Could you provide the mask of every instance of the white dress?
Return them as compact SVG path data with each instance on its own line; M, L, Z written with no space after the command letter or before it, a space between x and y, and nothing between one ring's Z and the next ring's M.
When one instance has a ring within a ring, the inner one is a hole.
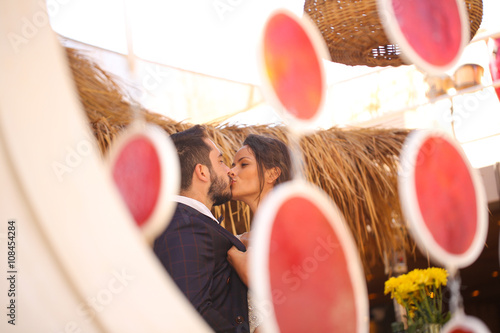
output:
M249 290L247 294L248 304L248 311L249 321L250 333L253 333L258 326L262 323L262 319L259 315L253 301L252 296L252 292ZM236 235L237 238L240 239L241 235Z
M250 333L253 333L257 327L261 324L262 320L261 316L258 313L253 303L252 292L250 291L249 290L247 295L248 301L248 311L249 319Z

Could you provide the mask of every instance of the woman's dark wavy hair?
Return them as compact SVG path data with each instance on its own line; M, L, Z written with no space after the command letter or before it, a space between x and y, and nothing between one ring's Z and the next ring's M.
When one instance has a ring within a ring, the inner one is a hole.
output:
M276 167L281 170L281 174L276 180L275 186L284 182L291 180L291 160L289 151L286 145L281 141L277 139L260 135L249 134L243 143L243 146L248 146L252 151L256 160L260 186L259 198L264 186L265 180L264 171Z

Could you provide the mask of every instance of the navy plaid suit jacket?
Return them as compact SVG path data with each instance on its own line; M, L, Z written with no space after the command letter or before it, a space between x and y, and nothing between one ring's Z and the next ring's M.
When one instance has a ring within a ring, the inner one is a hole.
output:
M234 244L240 251L246 251L245 247L237 238L211 218L184 204L178 203L173 217L170 223L163 233L155 240L154 251L161 262L181 290L211 327L217 332L248 332L248 315L247 288L227 260L227 252Z

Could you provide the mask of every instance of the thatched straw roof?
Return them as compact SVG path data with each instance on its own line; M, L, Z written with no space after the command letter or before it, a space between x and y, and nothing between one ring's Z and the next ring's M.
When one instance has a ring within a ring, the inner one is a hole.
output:
M406 228L402 220L397 191L397 177L398 155L409 130L372 128L352 129L329 128L304 137L301 142L307 179L322 188L336 203L346 218L357 244L366 269L382 263L384 254L390 257L393 249L403 247L407 250L411 249ZM74 50L67 47L68 58L80 98L103 155L118 133L133 120L133 110L137 110L146 120L162 127L170 134L189 128L190 124L177 122L163 116L150 112L130 99L118 83L117 79L100 68L96 63ZM287 143L286 129L282 126L254 126L240 127L215 124L205 124L214 140L222 149L229 163L246 136L251 133L263 134L279 138ZM233 202L219 208L216 214L225 213L226 228L237 234L249 229L251 216L248 207L243 204Z

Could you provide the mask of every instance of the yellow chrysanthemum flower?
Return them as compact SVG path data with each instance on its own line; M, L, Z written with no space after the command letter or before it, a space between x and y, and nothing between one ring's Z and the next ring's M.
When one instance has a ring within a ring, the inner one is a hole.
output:
M448 274L446 270L441 268L437 268L433 267L428 269L428 275L432 281L431 284L438 288L442 286L446 286L447 282L447 278Z
M392 277L386 281L385 284L384 294L386 294L391 293L391 297L393 297L393 294L395 290L400 283L400 281L399 279L395 277Z
M409 324L416 325L415 323L422 323L422 320L429 320L429 318L442 324L446 321L447 315L440 313L441 309L441 286L446 286L448 274L445 269L432 267L427 269L416 269L406 274L396 277L392 277L386 281L384 289L385 294L391 293L391 298L394 298L400 304L405 307L408 316ZM435 299L438 303L430 300Z

